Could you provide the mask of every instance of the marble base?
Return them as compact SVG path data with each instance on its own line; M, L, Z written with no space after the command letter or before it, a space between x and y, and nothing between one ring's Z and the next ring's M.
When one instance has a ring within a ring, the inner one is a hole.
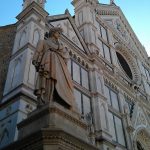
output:
M44 106L41 108L36 110L29 115L27 119L26 119L20 123L18 125L19 134L18 141L7 147L2 150L5 150L11 149L20 150L73 150L99 150L89 142L89 134L88 132L86 123L80 117L80 115L65 108L56 103L52 103L54 104Z

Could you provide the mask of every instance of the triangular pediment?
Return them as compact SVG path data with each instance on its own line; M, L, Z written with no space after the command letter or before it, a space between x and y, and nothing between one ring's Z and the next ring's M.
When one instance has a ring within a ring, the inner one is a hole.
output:
M70 41L83 52L87 53L88 54L89 52L87 47L86 44L85 44L83 39L73 20L71 16L68 14L63 14L65 15L61 15L54 17L49 17L48 20L48 24L49 22L52 26L57 27L61 27L63 30L63 34L66 38L66 39Z
M80 42L78 37L75 32L69 20L67 19L62 19L64 20L60 20L52 22L51 24L56 27L61 27L63 30L63 34L70 40L75 44L82 50L84 51L84 49Z
M149 121L147 115L143 109L144 108L142 108L139 106L136 107L138 108L134 111L136 111L135 122L134 126L136 129L140 127L142 127L140 126L147 128L145 127L149 126Z
M127 23L122 21L126 19L124 18L123 20L119 18L121 17L117 16L115 17L114 17L107 19L107 17L105 17L105 21L109 24L109 27L110 25L119 36L119 38L125 42L128 46L135 50L136 48L137 50L137 46L135 40L132 35L134 34L135 35L129 28L130 27L126 24ZM139 42L138 40L137 43Z
M98 16L104 20L104 23L105 21L110 28L111 26L113 32L115 36L116 37L124 43L127 43L125 44L137 54L135 55L139 55L140 57L141 53L143 56L148 56L145 49L141 43L140 42L133 30L128 21L119 7L114 5L102 5L101 7L100 5L98 9L97 7L97 12Z

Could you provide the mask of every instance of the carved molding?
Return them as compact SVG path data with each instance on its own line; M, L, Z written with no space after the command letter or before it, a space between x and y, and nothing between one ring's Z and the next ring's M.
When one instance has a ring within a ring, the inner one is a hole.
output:
M104 80L105 84L109 85L110 87L116 91L118 91L117 86L112 82L106 78L104 76Z
M150 133L146 130L148 129L143 128L138 130L137 131L134 141L134 144L135 150L139 150L137 148L137 142L139 142L144 149L145 150L149 150L150 148Z
M84 67L87 69L89 69L89 65L86 61L85 63L85 60L78 55L71 51L69 53L71 57L72 58L82 65Z
M143 113L141 112L139 112L139 114L137 118L136 125L137 126L138 126L142 125L147 126L147 121Z
M6 121L5 121L1 124L0 129L0 146L1 144L6 137L9 143L9 140L8 140L10 137L11 128L12 120L11 119Z
M77 119L72 117L72 116L65 112L60 109L53 107L49 109L50 114L51 113L55 113L58 114L68 120L76 124L86 130L87 129L87 125L83 123Z
M143 51L143 47L142 45L139 41L137 37L132 29L130 25L124 16L122 12L119 7L115 6L112 5L110 8L109 4L107 7L107 4L104 8L104 6L99 6L98 9L95 10L95 12L99 15L97 16L107 15L114 16L114 15L119 17L121 20L124 26L126 27L127 31L130 35L136 47L140 51L141 48Z
M40 131L36 133L31 135L32 136L27 137L22 140L20 140L12 144L5 148L5 150L15 149L16 150L30 150L30 149L34 150L43 149L43 145L44 146L48 147L48 149L55 149L53 148L60 150L93 150L97 150L99 149L94 146L92 146L92 145L85 142L61 130L57 129L52 129L46 128L48 129L43 129Z
M42 117L46 115L45 114L49 113L50 114L57 114L63 118L71 122L85 130L87 130L87 126L85 122L82 120L81 122L80 115L78 113L74 112L70 112L70 111L65 109L65 111L63 107L58 104L54 102L55 103L51 104L51 106L46 105L42 107L42 109L40 111L38 110L30 114L29 113L28 119L23 121L19 124L18 125L19 130L21 128L26 124L29 124Z
M125 41L129 42L129 38L128 34L125 29L122 25L119 19L116 19L115 22L115 28L116 28L118 32L122 37Z
M128 65L132 68L131 69L133 76L133 82L134 82L139 85L141 84L141 76L139 72L139 71L135 58L134 59L128 51L128 49L121 44L117 42L116 44L115 42L115 46L116 50L124 56L125 59L126 57L126 61L130 64Z

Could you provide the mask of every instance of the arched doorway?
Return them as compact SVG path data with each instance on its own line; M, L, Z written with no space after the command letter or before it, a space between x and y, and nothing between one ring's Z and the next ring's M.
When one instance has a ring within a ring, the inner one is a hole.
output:
M136 142L137 148L139 150L144 150L143 146L142 145L139 141Z
M147 129L143 129L139 131L138 130L136 137L135 146L136 148L134 149L139 150L150 150L150 134L145 130Z

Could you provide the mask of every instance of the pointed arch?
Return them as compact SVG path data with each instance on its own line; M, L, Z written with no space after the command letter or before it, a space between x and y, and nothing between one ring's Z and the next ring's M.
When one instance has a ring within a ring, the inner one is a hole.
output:
M103 129L107 130L108 128L108 122L107 117L105 104L103 102L100 106L101 117L102 123L101 124Z
M32 44L36 47L39 40L40 40L40 35L41 37L39 30L37 29L35 29L33 33L33 37Z
M143 148L143 150L149 150L150 148L150 141L149 143L150 136L150 132L147 128L143 127L139 127L136 131L134 137L134 144L135 150L140 150L138 149L139 147L139 146Z
M14 68L12 74L13 72L11 83L11 87L14 87L18 85L19 81L20 77L19 79L20 75L21 61L21 57L20 57L16 59L14 64Z
M26 39L26 31L24 30L20 35L19 48L20 46L20 48L24 46Z

